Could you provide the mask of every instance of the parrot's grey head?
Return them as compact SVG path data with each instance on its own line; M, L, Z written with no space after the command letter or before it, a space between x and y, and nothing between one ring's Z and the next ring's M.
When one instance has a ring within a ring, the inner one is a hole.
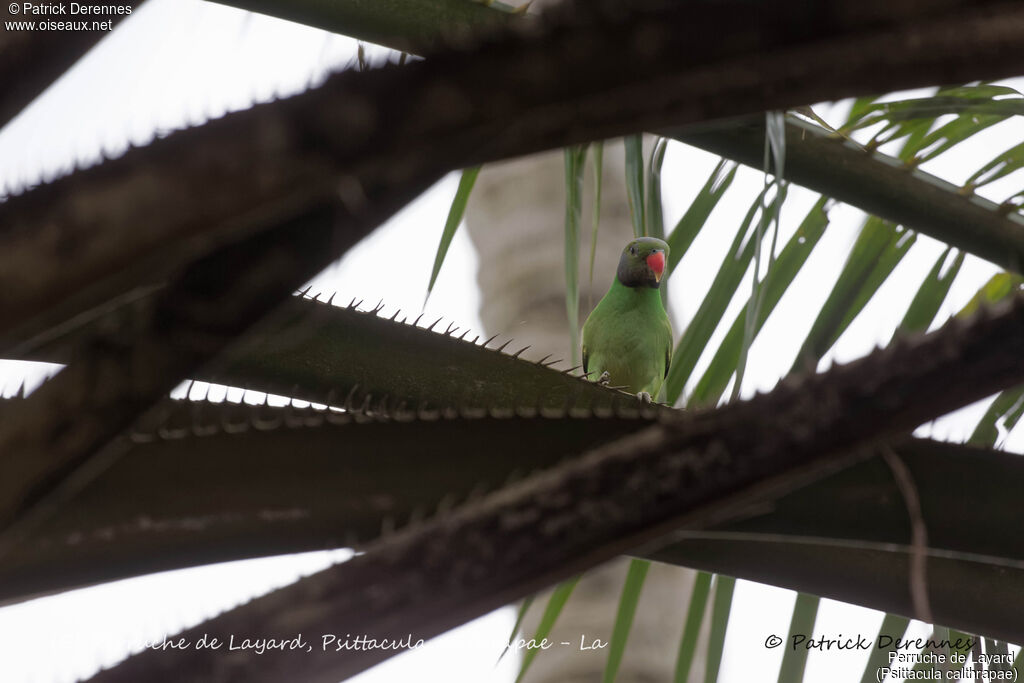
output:
M651 237L640 237L627 244L621 255L617 271L617 277L620 283L628 287L647 287L658 289L667 264L669 249L668 244L659 239Z

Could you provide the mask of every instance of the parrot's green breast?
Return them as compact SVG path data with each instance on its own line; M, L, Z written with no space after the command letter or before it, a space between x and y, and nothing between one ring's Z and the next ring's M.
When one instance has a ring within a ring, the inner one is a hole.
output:
M614 386L624 386L625 390L634 393L646 392L655 398L668 371L672 347L672 330L658 290L651 288L632 288L624 286L616 279L609 291L592 312L583 327L583 349L584 369L595 380L605 371L609 376L609 383Z

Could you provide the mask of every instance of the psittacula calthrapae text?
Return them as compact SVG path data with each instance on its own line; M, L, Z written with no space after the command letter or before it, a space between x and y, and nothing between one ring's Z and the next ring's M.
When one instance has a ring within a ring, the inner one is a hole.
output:
M603 382L622 387L647 402L657 395L668 372L672 353L672 330L659 290L667 262L669 247L663 240L642 236L630 242L622 252L615 277L610 289L590 314L583 327L582 356L584 371Z

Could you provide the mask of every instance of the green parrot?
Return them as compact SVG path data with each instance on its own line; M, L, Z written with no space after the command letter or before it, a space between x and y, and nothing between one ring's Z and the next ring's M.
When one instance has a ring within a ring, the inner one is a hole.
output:
M659 290L670 249L663 240L642 236L630 242L622 251L615 278L610 289L590 314L583 327L582 350L583 370L590 375L599 375L598 381L624 387L643 401L650 402L652 397L656 397L668 372L672 354L672 330Z

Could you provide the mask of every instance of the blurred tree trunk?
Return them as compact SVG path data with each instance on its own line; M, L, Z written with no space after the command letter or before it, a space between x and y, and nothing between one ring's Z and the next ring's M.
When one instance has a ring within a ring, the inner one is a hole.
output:
M478 279L482 297L481 319L488 335L497 333L532 347L524 356L537 359L549 353L567 362L559 368L577 364L578 351L570 348L565 299L564 237L565 190L563 153L556 152L485 167L480 174L467 209L466 222L479 255ZM607 658L607 649L579 651L580 639L609 641L628 562L623 558L588 572L577 587L559 618L551 642L571 642L569 647L557 646L539 653L526 679L531 683L580 683L600 680ZM671 680L694 576L692 571L655 563L649 571L617 681L621 683L662 682ZM589 282L590 231L594 188L593 168L589 154L585 182L580 254L580 324L610 286L619 254L633 234L625 191L624 152L621 143L609 144L605 148L600 224L592 286ZM525 637L531 638L547 600L547 593L538 597L524 625ZM703 680L703 647L699 646L690 681Z

